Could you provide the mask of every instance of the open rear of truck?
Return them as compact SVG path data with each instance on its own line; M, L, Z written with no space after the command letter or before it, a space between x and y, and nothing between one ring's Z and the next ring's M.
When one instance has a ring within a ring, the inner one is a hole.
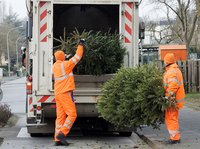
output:
M27 124L28 132L33 136L42 133L54 133L54 123L56 115L52 73L53 55L54 50L57 45L54 38L60 39L61 36L63 38L64 29L66 31L66 35L69 34L76 29L80 31L84 30L89 31L89 30L106 32L110 29L112 33L116 31L124 36L123 37L124 44L127 49L127 53L124 62L126 66L132 67L137 64L138 60L138 9L137 2L133 1L127 1L123 2L118 0L114 1L109 0L105 1L101 0L78 0L80 1L72 0L48 0L44 1L30 1L29 24L28 22L29 32L29 47L27 57L27 68L29 73L27 79ZM130 135L132 131L127 129L117 130L113 129L111 125L100 118L96 106L98 96L102 93L100 88L103 83L113 76L110 74L100 76L80 75L75 75L76 89L74 93L75 97L78 115L78 119L75 125L79 125L80 128L86 128L90 129L95 128L102 128L105 130L119 131L123 134Z

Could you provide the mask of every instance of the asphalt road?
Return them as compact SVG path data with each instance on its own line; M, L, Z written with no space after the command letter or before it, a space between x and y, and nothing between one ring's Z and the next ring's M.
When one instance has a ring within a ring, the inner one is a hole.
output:
M26 101L25 100L25 78L21 78L19 79L7 82L2 85L2 89L4 94L4 96L1 102L10 105L11 110L15 117L11 120L10 124L3 128L0 128L0 149L38 149L42 148L46 149L53 148L65 148L67 147L57 147L53 146L54 143L52 135L49 135L33 138L27 133L26 125L25 106ZM76 132L72 132L70 136L66 139L72 144L66 148L72 149L134 149L132 148L146 149L151 148L143 142L135 133L130 137L120 137L116 135L112 134L99 135L98 133L89 135L83 135L81 131ZM13 122L16 125L12 125Z

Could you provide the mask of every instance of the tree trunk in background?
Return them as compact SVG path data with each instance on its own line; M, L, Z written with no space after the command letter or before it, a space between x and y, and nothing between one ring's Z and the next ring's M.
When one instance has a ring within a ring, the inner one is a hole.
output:
M200 52L200 0L198 0L196 1L197 5L198 14L197 21L197 43L196 41L197 45L197 48Z

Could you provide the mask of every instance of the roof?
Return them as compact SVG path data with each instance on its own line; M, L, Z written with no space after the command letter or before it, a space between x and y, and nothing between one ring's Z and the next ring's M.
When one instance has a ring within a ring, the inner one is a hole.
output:
M187 49L186 46L187 45L160 45L159 48L159 50L171 50L184 49L182 50Z

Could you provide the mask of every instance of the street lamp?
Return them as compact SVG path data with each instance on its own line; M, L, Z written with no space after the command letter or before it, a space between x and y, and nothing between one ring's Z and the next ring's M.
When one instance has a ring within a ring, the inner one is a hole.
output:
M10 32L16 29L23 27L24 26L20 26L18 27L12 28L8 31L7 36L7 49L8 63L8 74L10 77L10 59L9 46L9 39L8 41L9 34Z
M23 36L19 36L16 41L16 56L17 60L16 58L16 65L18 71L19 64L18 51L18 41L21 39L26 38Z

